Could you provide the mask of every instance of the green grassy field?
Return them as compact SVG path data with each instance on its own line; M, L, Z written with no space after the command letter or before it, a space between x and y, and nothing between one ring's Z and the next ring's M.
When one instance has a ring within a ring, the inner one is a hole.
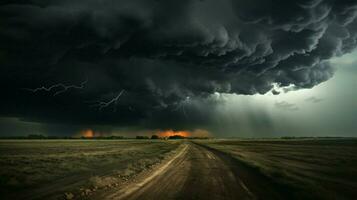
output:
M296 196L312 199L357 199L357 140L342 139L334 140L328 139L324 140L316 139L308 140L217 140L197 141L197 142L227 153L246 164L257 169L262 173L274 180L279 184L284 184L294 189L291 191L296 191Z
M145 140L43 140L0 140L0 193L3 198L0 199L18 199L24 197L29 198L54 199L62 197L67 192L76 193L80 192L85 193L125 181L136 174L159 162L179 146L180 142L177 141Z

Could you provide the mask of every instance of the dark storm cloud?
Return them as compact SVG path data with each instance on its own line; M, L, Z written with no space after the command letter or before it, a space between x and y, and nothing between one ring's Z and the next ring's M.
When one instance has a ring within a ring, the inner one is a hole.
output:
M233 1L195 0L172 1L164 0L79 0L17 1L4 1L0 6L0 28L1 102L1 115L19 117L25 120L91 124L101 124L167 126L181 126L201 121L199 114L187 116L185 105L194 99L200 99L216 92L244 94L248 95L268 92L273 88L273 84L284 87L293 85L294 89L310 88L332 77L334 71L328 62L329 58L342 55L353 50L357 44L357 1L317 0L276 1L244 0ZM41 90L35 93L24 88L50 87L60 83L64 85L51 91ZM74 85L58 95L53 94L69 85ZM98 110L98 101L109 105ZM123 91L116 102L116 97Z
M279 95L280 93L280 92L275 90L274 88L272 91L273 96L274 95Z

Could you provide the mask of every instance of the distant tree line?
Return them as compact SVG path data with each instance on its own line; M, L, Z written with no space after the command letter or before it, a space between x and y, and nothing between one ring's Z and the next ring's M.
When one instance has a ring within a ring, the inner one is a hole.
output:
M10 136L0 137L0 139L109 139L107 140L114 139L129 139L122 136L103 136L87 137L81 136L83 137L64 136L47 136L40 134L29 134L31 135L23 136Z
M63 136L47 136L40 134L30 134L26 136L10 136L0 137L0 139L41 139L39 140L44 139L42 140L49 139L88 139L86 140L95 139L111 140L120 139L134 139L132 138L120 136L103 136L87 137L81 136L83 137ZM174 135L167 137L161 137L155 134L151 136L152 137L142 135L136 136L135 139L154 139L152 140L159 139L210 139L207 137L186 137L179 135Z
M149 139L149 137L147 136L136 136L136 139Z
M148 136L136 136L136 139L210 139L207 137L186 137L179 135L174 135L166 137L161 137L157 135L153 135L149 138Z

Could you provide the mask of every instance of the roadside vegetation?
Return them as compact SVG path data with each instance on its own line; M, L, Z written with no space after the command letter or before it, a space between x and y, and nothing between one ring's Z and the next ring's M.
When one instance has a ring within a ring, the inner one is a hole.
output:
M76 193L86 197L100 188L111 187L126 181L137 174L149 168L158 163L176 149L181 142L177 141L151 140L65 140L0 140L0 192L3 199L21 199L25 197L29 199L52 199L62 198L72 199Z
M258 170L279 184L283 184L296 189L295 197L306 199L355 199L357 195L357 140L353 139L290 139L288 140L281 139L277 140L216 140L196 141L196 142L227 153L242 162Z

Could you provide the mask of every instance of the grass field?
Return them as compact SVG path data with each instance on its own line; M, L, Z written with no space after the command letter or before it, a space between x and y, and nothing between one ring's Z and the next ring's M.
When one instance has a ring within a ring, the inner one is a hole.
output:
M297 197L309 199L357 199L357 140L341 139L336 140L328 139L323 140L319 139L310 139L308 140L217 140L197 141L197 142L227 153L246 164L257 169L262 173L274 180L276 183L285 185L292 188Z
M1 199L18 199L24 197L47 199L54 199L62 197L66 192L77 193L75 192L89 193L94 190L120 183L121 181L125 181L136 174L159 162L179 146L180 142L175 141L147 140L42 140L0 140L0 193Z
M148 169L176 152L183 141L179 140L172 141L156 140L0 140L0 199L62 199L67 196L70 200L72 195L85 198L103 189L114 189L132 179L139 173ZM269 178L278 185L284 186L298 199L357 199L357 140L349 139L320 139L258 140L225 140L213 139L211 140L193 140L195 142L226 153L250 167L255 169L256 173L261 173Z

